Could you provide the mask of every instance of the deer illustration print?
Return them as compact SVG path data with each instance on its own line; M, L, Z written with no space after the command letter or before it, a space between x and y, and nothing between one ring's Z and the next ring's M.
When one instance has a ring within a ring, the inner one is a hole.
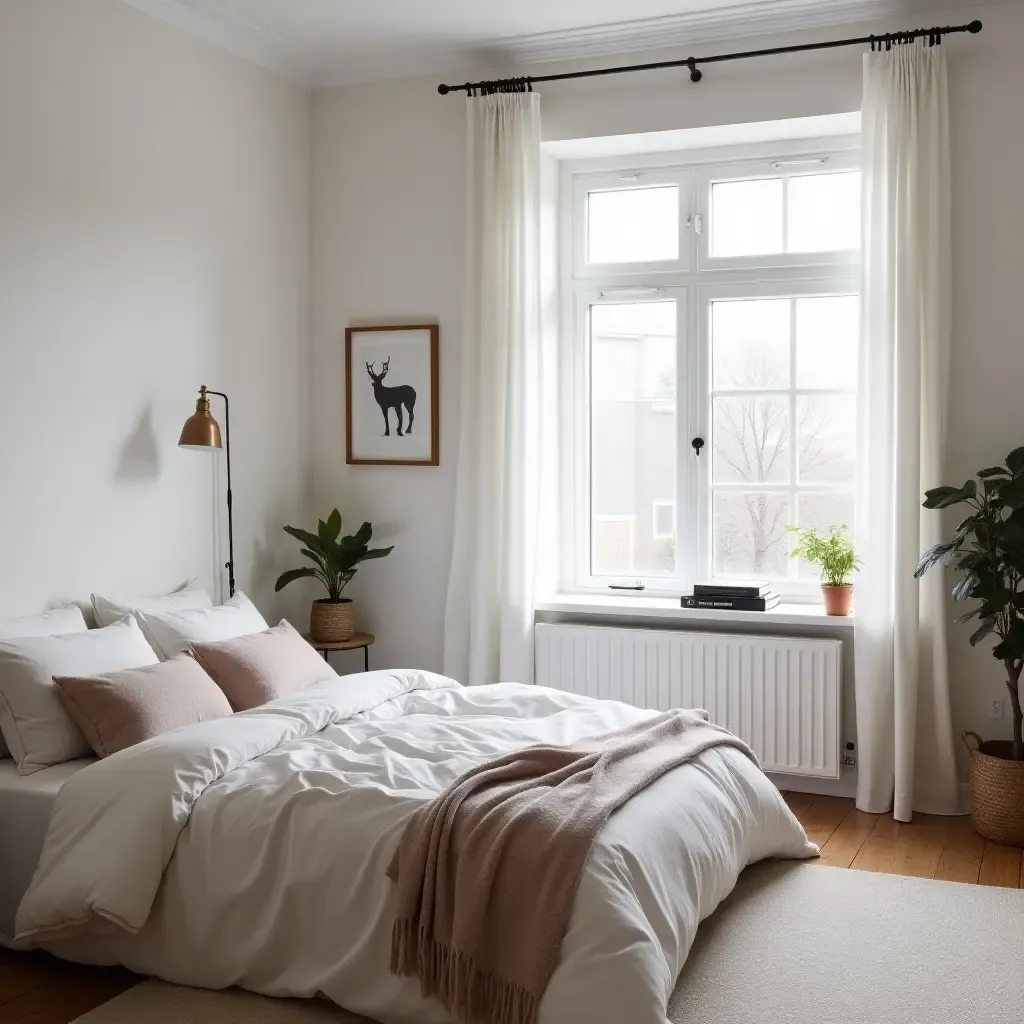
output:
M402 411L403 405L408 414L408 422L404 434L410 433L414 420L414 409L417 395L415 390L410 384L393 387L384 386L382 382L388 372L390 357L383 362L383 369L378 375L374 371L374 363L366 363L367 371L372 381L374 396L383 414L385 423L385 436L390 436L389 421L389 410L394 408L397 419L397 436L403 436L403 419Z

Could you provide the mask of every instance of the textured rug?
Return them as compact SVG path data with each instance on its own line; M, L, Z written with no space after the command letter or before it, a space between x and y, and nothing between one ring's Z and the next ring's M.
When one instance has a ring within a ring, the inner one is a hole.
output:
M991 1024L1024 1018L1024 891L967 885L830 868L814 864L770 863L748 869L727 901L704 924L670 1001L668 1017L671 1024ZM366 1020L321 1002L267 999L242 992L206 992L147 981L79 1019L78 1024L366 1024Z

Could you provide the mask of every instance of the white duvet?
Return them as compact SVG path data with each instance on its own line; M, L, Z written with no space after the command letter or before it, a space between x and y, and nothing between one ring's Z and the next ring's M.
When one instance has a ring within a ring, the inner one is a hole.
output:
M436 1002L421 997L417 981L388 971L394 894L385 871L409 813L471 765L537 742L562 744L635 722L655 713L540 687L511 684L469 688L427 672L395 671L344 677L256 710L174 731L108 758L76 774L60 791L39 867L17 916L18 940L87 963L121 963L138 972L193 986L220 988L235 985L268 995L313 997L318 994L381 1021L445 1022L449 1018ZM600 835L582 877L560 960L540 1007L540 1024L665 1024L666 1003L701 921L726 897L745 865L768 856L808 857L816 851L776 790L744 754L723 746L667 774L615 813Z

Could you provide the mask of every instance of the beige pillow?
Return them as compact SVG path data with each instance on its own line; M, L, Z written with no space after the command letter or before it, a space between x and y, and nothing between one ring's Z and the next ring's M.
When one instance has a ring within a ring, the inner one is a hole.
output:
M285 619L279 625L263 632L219 642L190 644L190 652L222 689L234 710L239 711L251 709L335 677L335 672Z
M111 626L63 635L0 641L0 729L22 775L27 775L46 767L88 755L91 747L64 707L53 681L54 676L80 676L114 672L158 663L157 655L146 641L133 616L129 615Z
M104 757L181 726L230 715L231 709L223 692L193 659L183 654L158 664L96 676L58 676L53 680L64 706L98 756Z

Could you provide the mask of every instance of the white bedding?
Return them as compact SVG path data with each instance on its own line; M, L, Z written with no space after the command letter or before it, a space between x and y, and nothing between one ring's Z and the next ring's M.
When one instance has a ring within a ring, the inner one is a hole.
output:
M16 910L29 885L40 857L54 805L61 787L73 775L97 759L90 757L50 767L28 776L21 775L14 760L0 760L0 945L10 945L14 936Z
M565 743L643 719L655 713L544 688L509 683L469 689L430 673L402 671L343 677L253 711L181 729L115 755L67 782L59 797L39 869L17 916L19 939L83 962L116 963L181 984L217 988L236 985L269 995L326 996L349 1009L382 1021L447 1022L439 1004L422 999L417 982L388 972L394 893L385 872L408 814L469 766L535 742ZM768 856L807 857L817 852L773 786L741 752L721 747L667 774L616 812L602 832L584 871L559 963L540 1008L540 1024L664 1024L667 999L701 921L729 893L744 865Z

